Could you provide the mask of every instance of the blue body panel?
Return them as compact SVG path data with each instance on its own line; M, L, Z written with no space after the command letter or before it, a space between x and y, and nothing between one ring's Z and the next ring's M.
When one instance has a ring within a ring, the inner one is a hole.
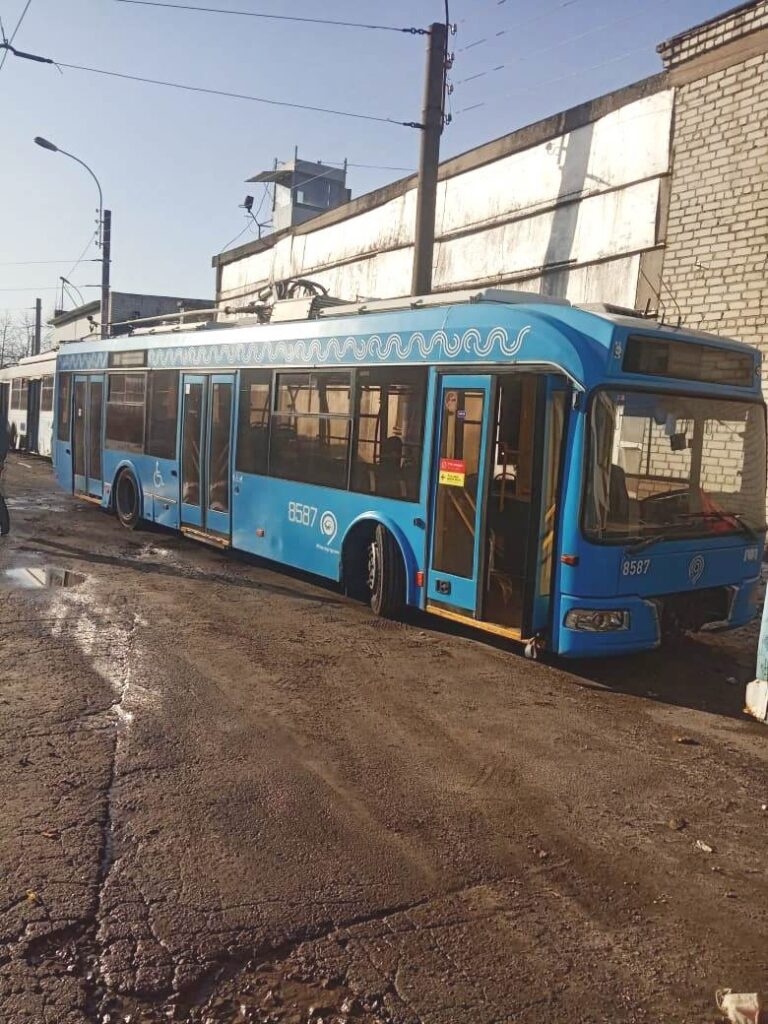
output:
M111 507L111 492L120 470L129 469L138 481L141 503L141 516L146 519L176 529L180 526L178 511L178 486L177 463L173 460L159 459L143 454L123 452L106 448L103 453L104 481L105 485L102 503L103 507Z
M729 623L737 626L754 615L754 596L764 536L755 541L742 534L713 535L655 544L633 554L624 545L592 544L580 528L589 394L597 388L631 383L631 387L760 402L760 356L754 349L719 338L594 313L564 305L540 304L533 295L530 304L478 302L197 332L83 342L65 346L58 356L58 372L105 372L109 353L146 349L149 369L173 369L207 378L247 367L354 367L388 364L430 365L419 502L408 502L238 472L233 458L231 480L231 546L334 580L340 579L343 542L357 522L383 522L398 540L406 567L408 604L424 608L430 581L428 569L431 515L437 466L436 439L441 374L487 375L512 367L553 375L546 387L567 387L573 402L567 418L553 558L552 598L536 595L532 615L535 628L548 631L548 648L567 656L608 654L651 648L659 643L659 624L654 597L720 586L733 588ZM651 338L688 339L727 349L739 347L754 357L755 376L751 386L727 386L623 373L622 364L627 337L640 333ZM172 528L180 527L180 461L103 450L104 505L110 505L112 484L121 468L130 467L140 484L143 516ZM578 632L564 627L564 618L570 609L629 610L631 628L611 633ZM55 441L55 475L61 487L72 490L71 444ZM233 447L237 421L237 397L233 404ZM575 566L561 563L563 553L578 561ZM418 570L426 574L423 587L415 583Z
M590 553L575 567L562 565L560 576L560 588L554 603L553 630L553 646L563 656L599 655L598 646L606 646L605 654L619 648L637 650L658 646L661 638L656 611L651 598L691 592L709 587L726 586L735 588L728 621L729 626L736 627L748 622L755 614L759 580L758 550L762 554L762 547L749 540L747 547L739 536L725 540L697 539L664 543L636 554L627 554L625 547L613 548L602 547ZM567 613L575 608L594 610L629 610L631 623L627 630L603 634L596 643L595 635L567 628L564 624ZM639 565L641 576L624 575L622 567Z
M71 492L73 488L71 446L69 441L61 441L54 437L53 448L53 459L54 473L57 483L61 488Z
M391 529L399 543L404 557L409 585L408 600L409 604L422 605L421 589L415 586L415 570L425 568L425 530L414 524L414 519L425 516L423 504L380 498L275 478L236 473L233 500L233 547L338 581L341 574L341 553L345 537L355 524L363 520L379 522Z

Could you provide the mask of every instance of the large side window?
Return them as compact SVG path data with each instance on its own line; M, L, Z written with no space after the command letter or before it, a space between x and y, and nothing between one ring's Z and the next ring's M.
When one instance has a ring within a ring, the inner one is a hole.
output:
M48 375L43 377L41 381L41 389L40 408L41 412L50 412L53 408L53 397L54 379L52 375Z
M11 409L22 410L26 410L27 405L28 387L28 380L25 378L17 378L12 381L11 396Z
M350 373L332 371L316 373L288 373L278 375L271 436L270 471L275 476L338 488L346 488L350 430Z
M236 468L239 472L255 474L266 474L268 467L270 400L271 371L257 370L241 370L240 384L236 462Z
M71 397L72 375L68 373L63 373L59 375L58 387L58 418L57 435L59 441L70 441L70 424L72 400Z
M360 492L413 501L419 500L427 369L392 366L385 369L360 370L357 376L357 388L355 447L353 457L352 488Z
M142 452L144 447L144 421L145 373L111 373L108 378L108 389L105 444L107 448Z
M157 370L149 373L146 434L146 453L156 458L176 459L177 420L179 385L179 372L174 370Z

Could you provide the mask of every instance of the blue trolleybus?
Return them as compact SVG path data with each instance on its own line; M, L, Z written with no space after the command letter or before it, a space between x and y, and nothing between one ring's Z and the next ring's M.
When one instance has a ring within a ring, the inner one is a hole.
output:
M127 528L149 520L210 543L239 550L342 582L348 592L368 599L375 613L391 617L412 606L565 656L618 654L656 647L667 632L740 626L754 616L765 529L765 420L758 351L740 343L669 327L615 307L580 308L523 292L490 291L332 306L306 300L302 319L296 319L296 299L275 304L270 322L149 331L124 338L63 345L57 361L55 467L61 486L114 512Z

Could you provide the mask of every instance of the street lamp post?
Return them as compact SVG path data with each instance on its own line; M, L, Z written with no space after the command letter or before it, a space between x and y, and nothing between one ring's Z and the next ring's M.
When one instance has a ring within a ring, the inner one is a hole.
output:
M74 155L60 148L45 138L35 137L34 142L41 148L67 156L82 166L92 177L97 187L99 196L99 238L98 242L102 255L101 259L102 269L100 315L102 339L108 337L109 329L110 281L111 251L111 211L103 209L103 195L101 186L97 177L90 167L83 161Z

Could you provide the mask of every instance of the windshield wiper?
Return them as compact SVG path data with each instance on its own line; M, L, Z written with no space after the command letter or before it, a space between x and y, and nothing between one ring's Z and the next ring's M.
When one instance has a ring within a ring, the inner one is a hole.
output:
M669 534L660 533L647 536L641 539L637 540L630 546L626 548L626 554L635 554L657 542L667 541L673 539Z
M755 541L759 541L759 535L755 529L742 519L742 513L730 512L714 510L684 513L678 513L679 518L690 518L715 519L735 526Z

